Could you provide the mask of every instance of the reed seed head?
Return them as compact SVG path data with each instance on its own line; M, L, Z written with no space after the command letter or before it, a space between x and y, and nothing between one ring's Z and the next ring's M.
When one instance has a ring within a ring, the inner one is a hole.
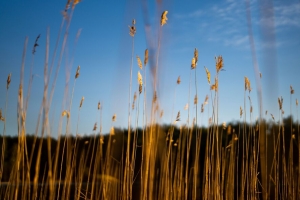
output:
M132 22L132 26L128 26L129 28L129 32L130 36L134 37L136 32L135 22L136 24L135 19L133 19Z
M75 78L76 79L79 77L80 73L79 74L80 68L80 66L78 66L76 71Z
M115 135L115 131L113 125L110 130L110 135Z
M162 118L164 114L164 111L162 109L160 112L160 118Z
M243 110L241 106L240 108L240 118L241 118L243 114Z
M206 72L208 84L210 84L210 78L211 78L209 70L205 67L204 67Z
M246 77L244 77L245 81L245 92L247 89L250 93L251 91L251 84L248 78Z
M114 114L112 118L112 121L115 122L116 120L116 114Z
M278 96L278 101L279 109L282 110L283 98L281 97L280 99Z
M298 106L298 99L296 99L296 106Z
M293 94L294 94L294 90L290 84L290 93Z
M84 100L84 96L81 98L80 105L79 107L81 108Z
M181 79L179 75L177 79L177 84L179 85L181 83Z
M23 93L23 91L22 84L19 85L19 92L18 93L19 97L18 95L19 99L20 100L21 100Z
M67 0L66 7L65 8L65 12L67 12L67 11L70 7L71 0Z
M204 111L204 104L201 104L201 113L205 112Z
M217 56L219 57L215 58L216 62L216 68L217 74L223 67L223 60L222 56Z
M262 77L262 73L260 71L259 75L261 79Z
M161 14L161 18L160 25L162 26L166 24L168 19L167 17L168 11L163 11L162 16Z
M76 8L74 7L82 0L74 0L73 2L72 9Z
M0 108L0 121L3 121L4 123L5 119L2 115L2 110Z
M196 60L193 56L191 63L191 69L195 69L196 67Z
M175 122L176 121L180 121L180 111L178 111L176 118Z
M142 69L143 68L141 60L139 56L136 56L139 68Z
M204 105L208 104L208 102L209 96L207 94L204 101Z
M139 84L139 94L143 93L142 92L142 86L143 85Z
M139 71L138 74L138 78L139 90L139 94L143 93L142 92L142 84L143 86L142 76Z
M222 125L222 127L225 131L226 127L226 122L223 122Z
M104 136L101 135L100 138L100 144L104 144Z
M146 66L148 62L148 49L146 49L145 52L144 62L144 66Z
M195 95L194 100L194 104L195 106L198 102L198 98L197 95Z
M8 90L11 80L11 73L10 73L7 78L7 83L6 87Z
M187 110L189 107L188 103L187 103L184 108L184 110Z
M265 112L265 115L269 114L268 113L267 109Z
M157 100L157 94L155 90L154 93L153 98L153 102L154 104Z
M275 119L272 113L271 116L274 122Z
M211 90L215 90L217 93L218 89L218 80L216 76L215 80L215 84L211 85Z
M67 116L68 119L70 116L70 112L66 110L65 109L62 113L63 118L65 116Z
M143 84L142 77L141 73L139 71L138 74L138 84L141 85Z
M93 130L94 131L98 130L97 129L97 121L94 125Z
M98 110L102 109L101 108L101 105L99 100L98 105Z
M194 56L196 65L198 61L198 51L196 47L194 50Z
M36 39L33 47L32 54L34 55L36 51L36 47L39 46L37 42L38 42L39 37L40 39L40 34L39 34Z

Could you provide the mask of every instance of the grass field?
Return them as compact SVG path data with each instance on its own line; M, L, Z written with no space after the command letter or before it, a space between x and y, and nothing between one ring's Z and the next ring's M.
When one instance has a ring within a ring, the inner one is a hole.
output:
M149 63L149 53L146 48L143 59L134 54L136 27L134 19L129 27L129 34L132 40L132 54L131 58L130 75L128 98L128 126L123 129L115 127L113 123L117 118L117 114L110 116L102 116L102 106L100 101L95 107L99 113L99 120L94 126L92 135L84 136L79 133L71 134L70 127L70 118L77 118L77 128L80 123L80 110L85 107L84 97L78 102L73 102L73 95L76 88L76 80L80 78L80 65L76 70L73 85L69 102L69 109L61 110L58 133L52 132L50 115L54 91L59 89L56 85L56 81L66 46L65 46L73 13L79 1L68 1L70 9L65 10L63 20L66 24L65 33L60 33L63 39L60 50L55 48L54 58L49 58L49 34L46 38L45 64L43 78L44 82L41 105L34 135L26 134L26 116L31 111L27 109L32 85L32 73L29 78L28 92L24 95L24 69L28 39L25 40L19 87L18 91L10 91L11 81L17 81L17 77L12 80L13 74L8 75L6 83L5 105L0 105L0 122L4 128L1 138L0 187L0 196L5 199L151 199L300 199L300 147L298 109L298 101L295 97L294 87L290 86L290 97L278 97L279 119L275 119L272 114L262 110L262 100L259 105L260 117L254 120L252 102L253 88L249 79L244 76L244 95L244 102L241 102L239 121L228 124L219 121L219 83L226 58L219 56L215 57L215 69L213 78L209 70L205 68L210 94L201 102L198 98L197 69L198 51L195 47L189 69L190 79L188 99L193 100L193 106L187 104L188 119L182 119L180 111L175 111L173 106L174 119L170 119L170 124L162 125L163 108L160 107L157 91L159 53L161 42L160 37L167 22L168 11L164 11L158 24L160 32L155 60L154 74L147 74L145 68ZM7 122L6 117L10 93L18 93L17 118L18 136L10 137L6 131ZM111 118L112 125L109 133L102 133L102 118ZM283 99L288 99L291 114L296 109L297 116L284 114ZM72 116L71 104L78 104L78 116ZM135 58L139 68L138 74L132 74ZM154 78L153 86L149 87L145 83L147 78ZM57 69L48 61L57 57ZM39 41L39 35L33 45L33 55ZM133 83L138 80L138 90L133 92ZM180 75L177 80L173 80L175 86L181 85ZM174 97L168 104L174 105L176 101L176 87ZM202 120L210 122L207 128L201 125ZM270 115L274 120L265 121L265 115ZM63 101L67 101L68 90L65 91ZM185 125L178 125L178 121L186 121ZM48 84L50 79L55 81L52 85ZM207 117L204 113L205 109L209 110ZM221 89L230 91L230 87ZM263 79L262 74L258 74L259 78ZM61 52L58 56L55 52ZM150 97L152 101L146 101Z

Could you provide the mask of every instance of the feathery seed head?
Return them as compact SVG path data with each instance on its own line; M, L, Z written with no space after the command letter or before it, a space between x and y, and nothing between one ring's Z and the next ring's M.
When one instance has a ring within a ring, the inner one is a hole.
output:
M294 94L294 90L290 84L290 93L293 94Z
M68 119L70 117L70 115L69 111L65 110L62 112L62 116L64 116L62 117L67 116Z
M144 62L144 66L146 66L148 62L148 49L146 49L145 52Z
M115 122L116 120L116 114L114 114L112 118L112 121Z
M161 14L161 18L160 25L162 26L167 23L168 18L167 17L166 15L168 14L168 11L163 11L162 16Z
M191 63L191 69L195 69L196 67L196 60L193 56Z
M265 115L269 114L268 113L267 109L265 112Z
M143 93L142 92L142 86L143 85L139 84L139 94Z
M216 62L216 68L217 74L223 67L223 60L222 56L217 56L219 57L215 58Z
M138 72L138 84L141 85L143 84L142 77L143 76L139 73L141 72Z
M67 12L67 11L70 7L71 0L67 0L66 7L65 8L65 12Z
M210 96L206 95L204 103L204 105L208 104L208 101L209 97Z
M275 119L274 116L271 112L271 116L274 122Z
M218 80L216 76L215 80L215 84L211 85L211 90L219 91L218 90Z
M180 111L178 111L176 118L175 122L176 121L180 121Z
M154 104L157 100L157 94L155 90L154 93L153 98L153 102Z
M201 113L205 112L204 111L204 104L201 104Z
M74 7L82 0L74 0L73 2L72 9L76 8Z
M181 82L180 76L178 76L177 83L178 84L182 83Z
M100 138L100 144L104 144L104 136L101 135Z
M101 108L101 105L99 100L98 105L98 110L102 109Z
M282 98L278 98L278 101L279 109L282 110L283 98L281 97Z
M23 93L22 83L21 85L20 83L19 88L19 93L18 91L19 96L19 100L21 100Z
M11 81L11 73L10 73L7 78L7 84L6 88L8 89Z
M130 36L134 37L136 32L135 21L135 19L133 19L132 22L132 26L128 26L129 28L129 32Z
M115 135L115 131L113 125L110 130L110 135Z
M79 74L80 66L78 66L76 71L75 78L76 79L79 77L80 73Z
M243 110L241 106L240 108L240 118L241 118L243 114Z
M98 130L97 129L97 121L94 125L93 130L94 131Z
M222 125L222 126L225 131L226 127L226 122L223 122Z
M198 102L198 98L197 95L195 95L194 100L194 104L195 106Z
M79 107L81 108L84 100L84 96L81 98L80 105Z
M195 62L197 65L198 59L198 52L197 48L195 48L194 53Z
M184 108L184 110L187 110L189 107L188 103L187 103Z
M3 121L4 123L5 119L2 115L2 110L0 108L0 121Z
M205 67L204 66L206 73L208 82L210 85L210 76L211 78L209 70Z
M245 81L245 90L249 90L247 91L251 92L251 85L249 79L246 77L244 77Z
M141 60L139 56L136 56L139 68L142 69L143 68Z
M135 102L137 98L136 91L134 94L134 98L133 98Z
M262 78L262 73L260 71L259 76L260 74L260 78Z
M162 118L164 113L164 111L162 109L160 112L160 118Z
M298 106L298 99L296 99L296 106Z

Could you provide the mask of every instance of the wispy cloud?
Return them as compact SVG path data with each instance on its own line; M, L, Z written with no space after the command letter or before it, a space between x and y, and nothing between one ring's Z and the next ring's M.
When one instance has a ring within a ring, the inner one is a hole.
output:
M186 14L181 14L177 13L173 15L175 17L173 18L182 19L197 18L204 15L205 13L205 11L201 9L197 9L199 10L196 10L190 13Z

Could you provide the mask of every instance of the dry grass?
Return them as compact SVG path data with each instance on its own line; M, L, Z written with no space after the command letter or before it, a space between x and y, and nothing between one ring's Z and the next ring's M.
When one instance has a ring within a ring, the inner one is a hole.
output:
M6 120L9 87L11 82L11 74L8 75L6 86L6 100L4 112L0 108L0 123L4 123L1 145L0 195L6 199L146 199L266 199L300 199L300 172L299 168L300 150L298 107L298 99L296 99L297 125L290 118L290 124L284 124L283 97L278 98L278 110L280 118L276 121L272 113L273 124L267 124L263 119L253 120L253 107L251 99L251 84L248 78L244 76L244 106L240 108L241 123L219 125L219 89L219 81L224 64L223 56L215 57L215 77L212 85L210 71L205 67L208 84L207 88L210 92L201 105L201 112L198 111L198 88L196 72L198 60L198 51L195 47L190 69L189 92L188 100L194 88L194 109L187 104L188 114L187 123L178 127L176 122L181 121L180 109L167 128L158 125L163 114L163 110L160 106L157 92L159 52L163 30L162 26L166 25L168 11L164 11L157 25L159 30L154 78L152 99L151 104L147 102L146 70L149 58L148 48L145 51L143 64L139 56L136 56L139 69L137 76L138 93L135 91L132 102L132 79L134 47L134 40L136 32L135 19L129 27L129 34L132 38L132 50L130 72L128 108L128 126L125 132L116 128L114 124L117 119L117 114L112 115L110 133L105 136L102 132L102 107L99 100L97 107L101 119L91 127L93 135L85 139L77 132L80 121L80 112L78 112L76 135L70 135L70 120L73 116L71 108L76 80L80 78L80 65L76 69L71 99L67 100L68 87L66 86L63 100L57 141L53 141L49 120L49 116L55 85L63 55L73 12L79 1L67 1L62 22L68 19L52 87L49 89L49 83L58 45L56 45L49 71L48 69L49 51L49 35L46 40L44 75L44 92L32 145L28 146L26 131L26 115L30 92L27 94L25 102L23 91L25 57L27 48L27 39L25 40L18 96L18 140L9 169L5 167L5 156L10 148L6 144ZM176 88L180 86L181 80L179 75L174 85L173 114L176 101ZM290 113L292 117L294 90L290 85ZM262 166L261 151L266 151L266 165ZM32 56L37 51L39 35L33 46ZM78 106L79 111L84 108L84 96ZM142 111L140 109L140 95L144 92ZM203 120L209 121L209 126L204 129L202 125ZM190 112L195 112L195 118L190 120ZM208 117L204 116L205 105L208 110ZM70 77L71 69L69 68L66 79ZM270 131L263 141L262 135ZM266 183L262 184L263 177L267 177ZM142 115L143 122L139 122L139 115ZM2 182L4 173L9 175ZM190 85L193 79L196 86ZM246 119L250 119L250 124L246 123ZM151 114L147 113L149 106ZM44 156L47 162L42 162ZM194 71L195 77L191 78ZM212 109L211 115L208 109Z

